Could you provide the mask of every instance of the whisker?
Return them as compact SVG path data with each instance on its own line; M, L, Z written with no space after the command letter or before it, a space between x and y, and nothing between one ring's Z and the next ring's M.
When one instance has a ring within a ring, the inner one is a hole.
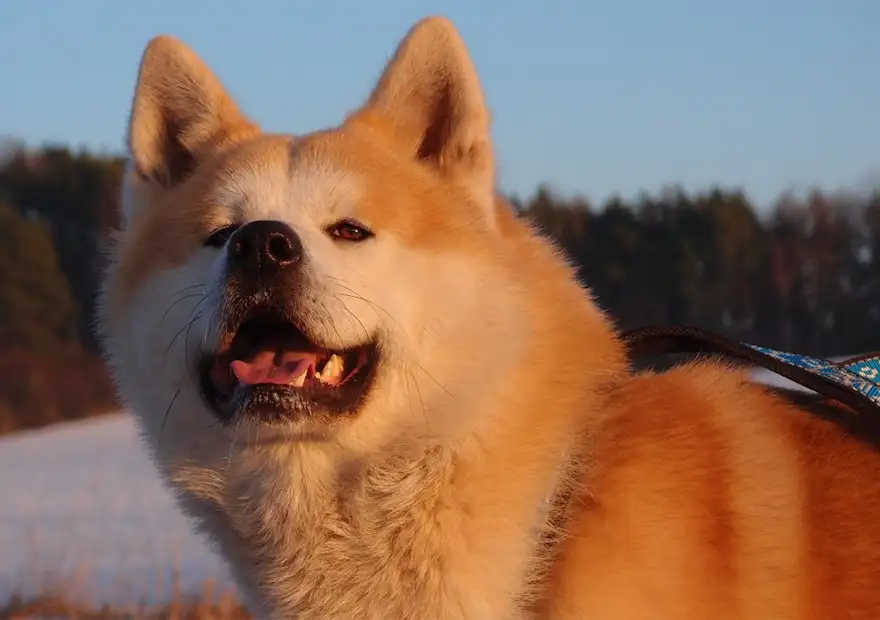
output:
M204 296L204 293L190 293L192 294L185 295L181 297L169 305L162 317L159 323L159 327L163 324L171 310L177 305L186 300L190 299Z
M184 287L176 292L169 295L166 301L170 301L176 296L198 288L204 288L205 284L199 283L188 286Z
M190 335L191 330L195 323L197 321L202 317L203 313L201 312L189 322L184 341L184 359L187 370L194 384L198 385L199 383L198 377L194 374L195 366L190 363L189 348L191 340Z
M194 317L193 315L207 298L207 296L203 296L194 306L191 310L183 326L175 335L170 342L162 356L162 362L164 362L167 355L178 339L182 334L190 328L192 323L200 318L202 313L198 312Z
M232 439L228 452L227 451L226 467L228 470L231 466L231 463L234 450L239 434L241 423L241 418L236 418L235 424L233 428L232 435Z
M159 436L157 440L157 448L161 446L161 442L164 435L165 426L171 411L180 393L180 385L179 384L163 416L162 423L161 423Z
M407 378L406 382L407 386L408 397L411 401L409 386L409 378L411 378L420 402L426 427L427 434L431 434L430 422L426 406L423 399L416 377L407 364L406 372Z
M363 323L356 314L347 307L343 301L339 299L337 294L336 298L339 302L341 306L360 326L364 333L365 339L369 339L370 335L367 329Z
M212 309L209 315L203 325L202 332L200 339L200 350L205 352L208 348L208 339L209 335L208 332L211 326L214 322L216 312L216 308Z
M330 320L329 323L335 332L339 342L343 343L344 341L334 321ZM321 306L323 310L322 317L329 316L330 314L329 310L325 304L321 301ZM344 308L344 304L342 304ZM324 319L322 318L322 322Z
M409 336L406 331L393 315L379 305L363 296L353 289L346 285L337 283L337 286L348 292L348 296L344 292L340 295L352 297L370 305L373 310L378 314L377 310L380 310L393 321L404 334L409 338ZM331 276L329 277L340 282L346 282L345 280Z
M393 321L408 340L413 341L408 333L392 314L379 305L363 296L347 286L337 283L336 285L341 289L349 291L350 294L342 293L337 293L335 297L348 297L360 300L369 305L378 316L377 310L380 310ZM459 400L429 372L416 360L412 360L416 367L424 373L433 382L451 398L454 400ZM342 306L351 314L357 318L351 310L347 308L345 303L340 300ZM331 279L337 280L337 282L347 282L343 279L330 276Z

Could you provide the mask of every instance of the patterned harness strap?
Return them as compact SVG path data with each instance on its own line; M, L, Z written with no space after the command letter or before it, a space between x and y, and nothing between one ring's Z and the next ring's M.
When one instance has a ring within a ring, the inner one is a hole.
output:
M844 404L858 414L880 414L880 353L859 356L835 363L827 360L734 341L709 331L687 326L670 325L639 328L624 333L623 338L631 357L637 357L672 354L699 354L720 355L756 366L761 366L818 394Z

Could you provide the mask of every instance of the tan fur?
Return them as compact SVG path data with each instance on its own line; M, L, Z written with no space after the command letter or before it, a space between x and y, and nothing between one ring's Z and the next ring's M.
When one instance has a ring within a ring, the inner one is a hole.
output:
M475 71L459 36L447 19L431 18L418 23L402 42L368 101L337 128L301 137L265 134L237 108L211 71L184 44L163 36L150 43L142 63L130 127L131 165L125 188L126 225L119 233L104 286L101 326L108 360L163 475L185 509L227 557L254 612L265 618L731 618L869 618L880 614L880 457L876 451L768 394L722 366L703 362L659 375L630 375L619 338L552 244L516 217L497 195L488 113ZM330 424L305 422L272 431L246 421L221 426L199 398L192 359L215 344L222 252L202 247L204 238L223 224L266 218L284 220L298 232L309 257L303 320L312 333L341 348L375 332L384 349L374 388L359 414ZM326 237L325 227L343 217L356 217L377 233L370 246L341 248ZM562 514L549 508L572 491ZM562 528L558 545L545 535Z

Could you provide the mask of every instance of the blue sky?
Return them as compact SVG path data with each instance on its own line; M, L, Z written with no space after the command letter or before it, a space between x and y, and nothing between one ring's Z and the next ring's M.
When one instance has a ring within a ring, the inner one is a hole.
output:
M164 32L183 38L207 60L249 113L267 129L299 132L332 125L363 100L398 41L414 21L427 14L442 13L455 20L471 50L492 108L502 188L525 196L543 181L566 193L579 193L600 201L614 193L630 196L677 182L694 191L715 183L743 187L759 204L767 204L784 188L855 186L880 175L880 7L878 0L621 0L464 1L376 0L371 2L252 0L242 2L199 0L128 2L106 0L0 0L0 134L24 139L33 145L51 141L121 152L127 113L140 54L151 35Z

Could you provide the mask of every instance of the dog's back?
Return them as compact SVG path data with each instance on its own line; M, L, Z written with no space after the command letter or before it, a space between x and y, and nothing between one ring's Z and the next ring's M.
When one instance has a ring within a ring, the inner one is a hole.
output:
M593 459L596 467L589 473L569 524L569 538L562 543L546 610L558 618L731 618L805 619L876 618L880 612L880 454L866 438L853 436L802 403L765 391L728 370L707 364L693 364L658 375L644 374L624 383L614 395L615 408L600 436Z

